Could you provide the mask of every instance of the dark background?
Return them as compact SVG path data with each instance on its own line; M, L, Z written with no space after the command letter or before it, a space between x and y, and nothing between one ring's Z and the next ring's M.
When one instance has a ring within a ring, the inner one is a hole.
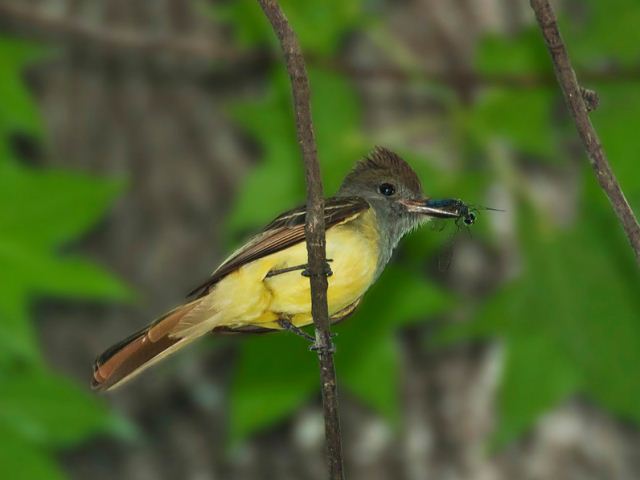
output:
M255 1L4 0L0 1L0 459L1 478L154 479L324 479L323 432L315 359L299 339L286 336L203 340L115 393L98 398L88 388L92 362L97 353L178 303L245 237L280 212L304 201L303 175L291 117L290 92L275 40ZM525 0L297 1L281 2L304 46L311 77L314 117L326 190L330 195L353 163L379 143L401 153L420 173L426 194L500 208L505 212L480 211L471 232L426 227L405 240L395 260L355 317L337 328L337 353L347 477L355 479L632 479L640 477L640 378L640 310L637 265L603 194L599 191L555 85L546 51ZM634 0L556 1L562 30L583 84L598 91L602 102L591 116L632 206L640 208L638 115L640 111L640 4Z

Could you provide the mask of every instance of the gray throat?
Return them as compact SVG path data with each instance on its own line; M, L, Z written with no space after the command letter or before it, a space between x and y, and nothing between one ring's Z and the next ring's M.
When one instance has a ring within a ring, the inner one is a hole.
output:
M391 258L395 249L400 241L404 236L427 220L425 216L399 211L390 210L387 204L379 208L369 202L375 213L379 229L379 256L375 276L376 280L384 269Z

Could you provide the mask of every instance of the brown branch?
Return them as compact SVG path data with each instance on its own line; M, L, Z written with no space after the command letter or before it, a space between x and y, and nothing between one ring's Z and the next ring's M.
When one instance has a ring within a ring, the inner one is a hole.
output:
M274 59L267 51L245 53L225 47L213 48L210 39L197 37L187 40L168 35L158 36L120 28L105 28L66 16L46 14L39 9L13 3L0 3L0 26L24 37L63 44L75 48L99 51L112 57L135 55L172 55L190 62L191 68L182 67L177 72L175 65L162 62L153 66L154 75L160 73L165 77L207 82L220 76L236 78L246 73L252 77L271 67ZM391 66L379 67L360 67L341 60L307 56L308 63L320 66L360 80L385 80L402 82L418 78L428 82L450 85L452 73L418 67L408 69ZM458 82L483 86L502 86L510 88L534 88L553 84L555 80L551 74L537 73L511 74L507 73L489 74L459 69L455 73ZM640 66L608 66L604 68L586 68L578 72L583 80L590 82L614 82L635 81L640 79ZM222 68L210 69L209 65L213 62L221 64Z
M64 16L46 14L28 6L4 2L0 6L0 22L10 28L25 31L36 38L49 41L70 42L77 46L84 48L94 48L110 53L144 54L157 53L169 53L178 56L207 61L218 60L229 60L238 57L237 53L228 48L212 48L211 41L203 39L182 40L174 36L160 35L156 36L124 29L110 29L96 26Z
M280 42L289 76L291 80L298 142L301 148L305 169L307 188L307 211L305 228L310 278L312 312L315 329L315 347L319 357L322 397L323 401L329 478L333 480L340 480L344 479L336 379L327 302L327 290L324 211L323 189L316 149L311 113L309 84L302 52L296 36L276 0L257 0L271 24Z
M640 264L640 226L612 170L596 132L588 115L589 105L585 105L585 91L579 85L562 38L558 28L556 16L548 0L530 0L531 7L534 11L552 60L556 77L564 95L568 109L575 122L577 130L586 150L598 181L608 198L624 229L638 261ZM586 95L591 97L594 92Z

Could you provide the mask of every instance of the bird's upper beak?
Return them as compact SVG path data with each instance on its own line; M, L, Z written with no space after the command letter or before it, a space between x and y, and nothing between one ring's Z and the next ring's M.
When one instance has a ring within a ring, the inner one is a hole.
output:
M406 208L408 212L415 213L438 218L449 218L457 216L449 209L431 206L428 204L429 198L424 198L420 199L403 199L398 201Z

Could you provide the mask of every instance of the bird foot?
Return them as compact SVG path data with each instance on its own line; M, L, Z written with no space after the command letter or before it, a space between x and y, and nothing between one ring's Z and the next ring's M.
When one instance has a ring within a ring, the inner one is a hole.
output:
M283 329L295 334L296 335L305 339L312 343L315 343L315 337L309 334L300 328L291 323L288 319L279 319L277 322Z
M270 271L266 274L266 278L269 278L286 273L292 272L293 271L302 270L301 274L304 276L309 277L310 273L308 269L308 264L299 265ZM330 277L333 273L329 265L326 263L323 274ZM334 259L327 259L326 262L333 262Z
M323 270L321 274L327 277L329 277L333 275L333 273L328 262L332 262L332 259L327 259L323 266ZM311 277L311 273L307 265L306 268L302 271L301 275L305 276L306 277Z
M335 354L336 350L335 343L331 342L327 345L318 345L318 344L314 342L314 344L309 347L309 350L312 351L323 354ZM333 338L336 334L332 334L331 337Z

